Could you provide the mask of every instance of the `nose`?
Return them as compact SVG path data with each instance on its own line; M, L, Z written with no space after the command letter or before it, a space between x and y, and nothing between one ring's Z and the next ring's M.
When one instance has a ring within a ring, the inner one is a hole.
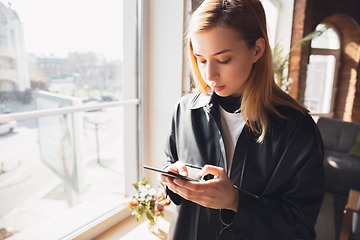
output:
M220 75L217 68L214 63L209 62L206 67L205 80L209 81L214 80L218 78L219 78Z

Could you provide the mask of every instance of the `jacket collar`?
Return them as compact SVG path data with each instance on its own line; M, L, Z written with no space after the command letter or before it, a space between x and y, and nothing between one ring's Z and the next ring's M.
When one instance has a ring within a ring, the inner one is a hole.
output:
M197 93L192 100L191 103L190 109L192 110L195 109L203 108L209 112L210 112L215 109L213 108L218 105L218 102L215 96L215 93L210 94L198 93Z
M193 98L191 102L190 109L193 110L202 108L209 114L213 117L219 128L220 130L221 128L221 122L220 118L221 118L219 109L219 105L217 97L215 91L211 94L197 93Z
M190 109L192 110L202 108L207 112L212 115L216 122L220 130L221 121L220 118L221 118L219 109L219 105L218 100L215 95L217 93L213 92L212 94L196 93L191 102ZM286 119L280 117L272 113L268 113L269 123L268 130L269 132L272 127L280 128L280 129L284 128L284 126ZM288 107L282 107L281 106L277 107L278 112L280 110L281 114L286 109L290 108Z
M211 95L200 93L196 93L191 101L190 109L192 110L202 108L208 105L209 105L210 99L211 99Z

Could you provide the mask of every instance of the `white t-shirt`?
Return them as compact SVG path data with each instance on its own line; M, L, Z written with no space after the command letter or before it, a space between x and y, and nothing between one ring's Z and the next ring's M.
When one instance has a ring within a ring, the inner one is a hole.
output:
M234 153L237 141L245 125L245 122L243 118L241 113L230 113L226 111L219 105L221 117L221 120L222 132L225 145L226 153L226 165L227 163L226 169L229 176L230 176L230 171Z

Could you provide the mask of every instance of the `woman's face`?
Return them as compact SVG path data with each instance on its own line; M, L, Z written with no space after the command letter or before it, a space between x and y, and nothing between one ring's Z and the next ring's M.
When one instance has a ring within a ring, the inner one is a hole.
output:
M194 36L191 40L194 55L197 59L199 69L203 78L211 89L219 95L219 96L240 95L244 90L246 82L252 70L253 63L257 61L259 57L257 55L256 46L250 50L244 41L240 39L239 34L230 29L216 27L216 28Z

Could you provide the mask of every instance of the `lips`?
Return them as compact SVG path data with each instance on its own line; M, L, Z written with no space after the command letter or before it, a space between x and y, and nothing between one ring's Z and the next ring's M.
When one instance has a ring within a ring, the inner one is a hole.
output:
M219 92L225 88L225 86L213 85L215 86L210 86L213 91L218 92Z

